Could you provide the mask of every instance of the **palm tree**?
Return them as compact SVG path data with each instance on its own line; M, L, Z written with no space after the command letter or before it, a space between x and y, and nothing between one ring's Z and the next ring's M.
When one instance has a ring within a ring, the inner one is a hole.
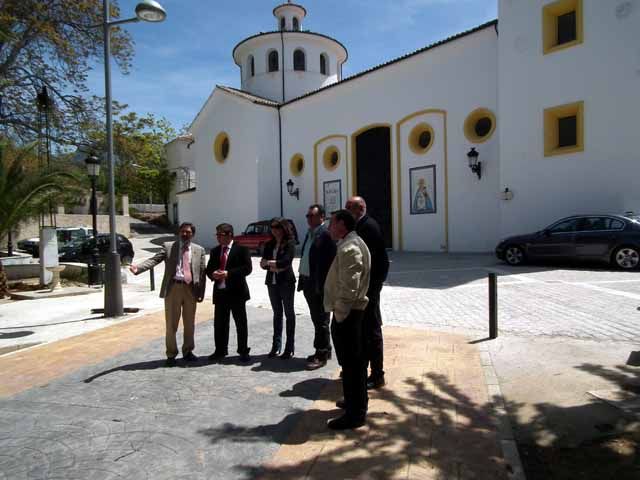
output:
M27 168L27 158L34 145L23 147L16 149L16 155L11 158L7 153L8 142L0 140L0 239L6 237L10 238L10 234L22 222L37 216L54 196L74 190L80 190L79 181L73 174L56 169L50 169L38 170Z

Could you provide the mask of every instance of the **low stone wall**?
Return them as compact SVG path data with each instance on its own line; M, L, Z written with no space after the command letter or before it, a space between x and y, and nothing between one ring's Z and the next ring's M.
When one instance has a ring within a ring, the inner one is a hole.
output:
M92 224L92 216L79 214L56 214L56 222L58 227L72 227L87 226L91 228ZM22 239L35 237L39 237L39 222L35 220L20 226L20 230L14 236L14 249L16 241ZM132 217L118 215L116 218L116 232L122 234L127 237L131 236L130 223ZM109 233L109 215L97 215L97 227L99 233ZM2 241L6 245L6 239Z

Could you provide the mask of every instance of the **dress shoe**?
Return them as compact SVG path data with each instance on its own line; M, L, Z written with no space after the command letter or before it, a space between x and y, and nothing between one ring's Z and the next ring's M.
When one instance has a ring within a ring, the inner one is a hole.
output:
M345 402L344 398L340 398L342 399L337 400L335 406L336 404L336 407L344 410L346 405Z
M386 383L384 376L371 376L367 378L367 389L369 390L374 389L378 389L384 386Z
M327 425L329 429L335 430L339 430L354 429L363 426L365 423L365 418L354 418L344 415L338 418L330 420Z
M294 357L294 352L292 351L285 351L279 358L283 360L288 360Z
M228 354L217 351L215 351L215 352L208 356L208 360L211 361L217 361L221 360L226 357L226 355Z
M175 367L177 364L177 362L175 358L167 358L165 362L165 366L168 367Z
M306 367L307 370L315 370L324 367L327 363L327 362L324 358L320 357L316 357L311 360L307 362Z
M243 363L247 363L252 359L247 351L246 353L240 354L240 361Z
M306 361L309 362L313 361L316 357L317 356L317 352L313 354L306 357Z
M278 356L279 354L280 356L280 349L278 348L272 348L270 352L267 354L268 358L273 358Z
M198 361L198 357L191 352L188 353L184 355L183 356L183 360L185 360L187 362L196 362Z

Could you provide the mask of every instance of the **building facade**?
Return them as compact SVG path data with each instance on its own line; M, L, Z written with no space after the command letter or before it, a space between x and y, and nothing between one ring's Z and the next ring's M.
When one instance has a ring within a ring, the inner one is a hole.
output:
M304 231L306 209L312 203L322 203L330 210L343 206L348 195L359 194L366 198L370 214L382 224L388 246L397 250L433 252L490 252L502 236L540 229L561 216L582 213L616 212L640 209L638 182L640 159L634 140L639 130L636 120L640 104L640 2L631 0L604 2L597 0L527 1L499 0L500 18L343 80L341 70L348 57L346 47L326 35L302 31L305 7L288 3L274 8L277 30L249 37L236 46L232 55L241 72L241 90L218 85L191 124L188 138L181 137L166 145L171 168L197 182L186 190L178 181L171 220L196 222L202 244L212 244L215 224L228 220L239 232L250 222L281 215L294 220L298 229Z

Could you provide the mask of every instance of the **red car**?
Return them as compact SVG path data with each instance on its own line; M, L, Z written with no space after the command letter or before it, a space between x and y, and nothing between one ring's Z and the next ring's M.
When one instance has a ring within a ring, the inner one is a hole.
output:
M259 222L250 223L242 234L235 236L234 241L241 245L245 246L251 250L260 254L264 245L271 239L270 220L257 221ZM295 225L292 220L287 219L290 229L290 233L294 239L297 245L299 242Z

